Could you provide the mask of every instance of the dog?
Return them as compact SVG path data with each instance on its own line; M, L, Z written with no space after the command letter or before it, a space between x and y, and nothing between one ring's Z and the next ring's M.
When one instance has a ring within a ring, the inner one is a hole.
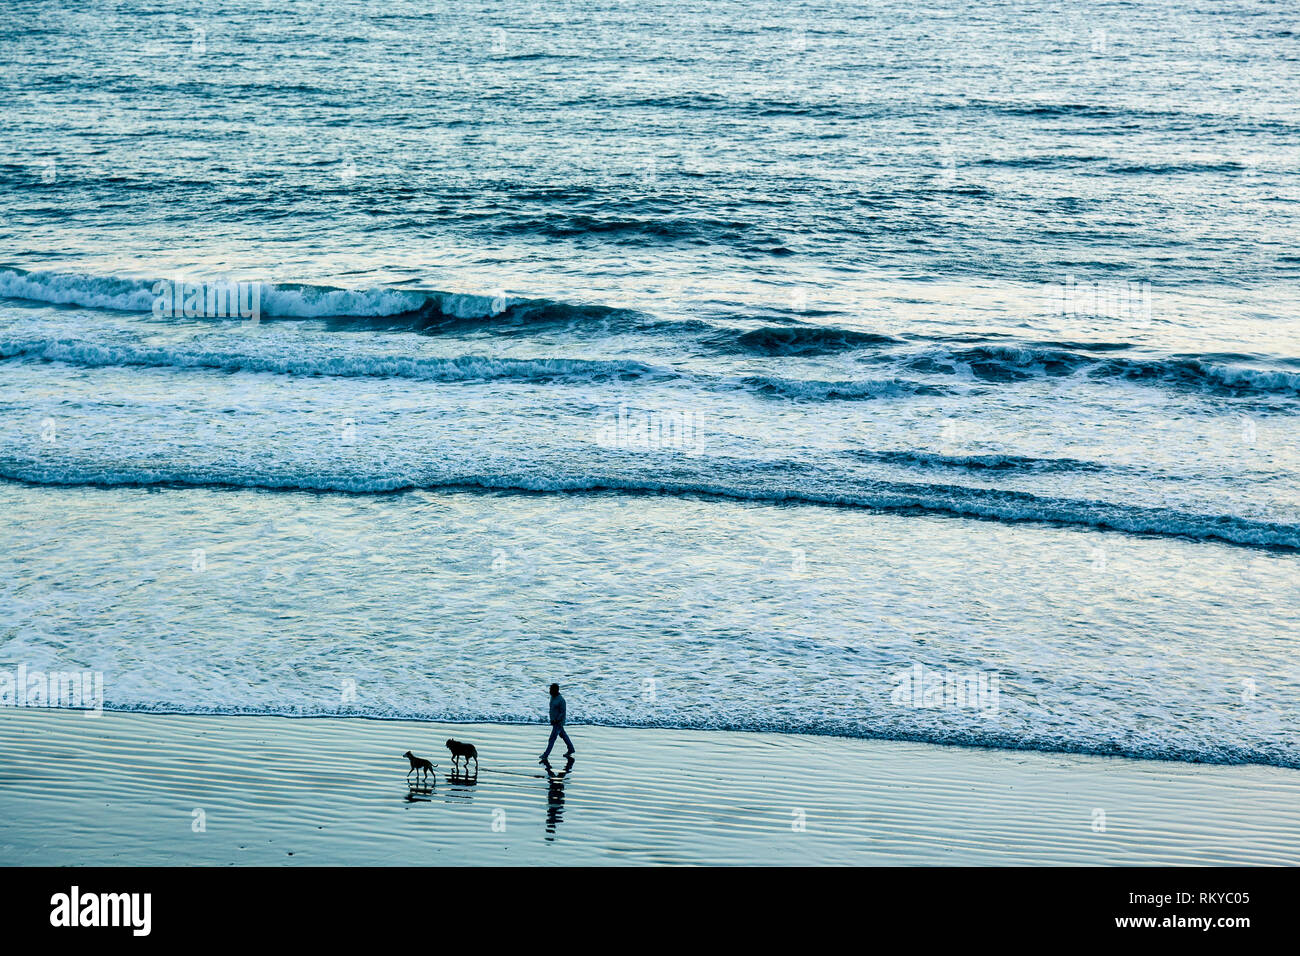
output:
M452 755L454 767L459 759L465 759L465 769L467 769L468 761L471 757L475 763L475 772L477 775L478 767L478 757L476 749L474 745L457 741L453 739L448 739L445 745Z
M434 773L434 766L429 760L416 757L409 750L402 755L410 761L411 768L408 772L407 777L409 779L410 774L419 770L422 778L426 774L432 774L436 782L436 773Z

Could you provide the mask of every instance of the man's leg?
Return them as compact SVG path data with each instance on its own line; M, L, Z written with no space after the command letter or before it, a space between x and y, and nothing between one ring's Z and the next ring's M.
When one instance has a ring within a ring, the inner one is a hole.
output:
M547 747L541 756L543 760L548 758L556 740L558 734L564 733L559 725L552 725L552 729Z
M575 749L569 737L562 726L557 727L558 735L564 740L569 754L576 753ZM556 736L553 732L552 739L552 745Z

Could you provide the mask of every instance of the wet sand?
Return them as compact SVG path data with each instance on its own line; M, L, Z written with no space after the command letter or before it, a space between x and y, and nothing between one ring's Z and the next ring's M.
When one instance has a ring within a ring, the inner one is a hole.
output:
M546 727L260 716L187 716L0 709L0 865L840 864L1294 864L1300 860L1300 772L1264 766L1216 766L809 736L571 726L578 756L568 774L557 757L550 778L535 761L548 736ZM483 759L476 782L453 781L445 738L475 742ZM406 749L439 764L436 786L414 793L406 781Z

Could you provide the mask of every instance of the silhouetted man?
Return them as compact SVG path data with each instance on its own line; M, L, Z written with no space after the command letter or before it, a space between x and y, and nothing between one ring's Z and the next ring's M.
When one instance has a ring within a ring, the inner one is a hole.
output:
M549 741L546 749L539 759L539 763L546 763L556 740L557 736L563 739L568 749L565 756L570 758L576 751L564 728L564 724L566 717L566 702L560 694L559 685L553 683L550 687L550 722L552 727Z

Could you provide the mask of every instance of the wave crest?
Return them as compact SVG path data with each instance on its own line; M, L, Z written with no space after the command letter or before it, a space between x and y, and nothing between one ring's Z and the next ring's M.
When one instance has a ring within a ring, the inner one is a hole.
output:
M453 318L484 318L494 316L525 300L500 294L488 295L383 288L349 289L307 284L258 282L262 316L287 318L374 317L396 316L431 310ZM0 269L0 297L118 311L151 313L157 297L153 291L159 282L184 282L211 283L232 281L228 277L183 275L158 279L90 275L77 273L31 272L15 268Z
M1055 498L1022 492L966 486L884 481L751 482L710 477L725 474L725 462L708 463L697 476L674 480L616 474L562 474L550 469L511 473L440 472L424 474L407 470L389 475L332 473L284 473L241 470L239 466L220 465L214 470L191 470L179 465L163 469L22 463L0 460L0 478L29 484L59 486L256 488L265 490L381 494L419 490L455 490L491 493L561 494L609 494L707 498L776 504L844 507L905 514L967 518L1008 523L1029 523L1234 545L1300 553L1300 525L1221 514L1208 514L1108 501Z

